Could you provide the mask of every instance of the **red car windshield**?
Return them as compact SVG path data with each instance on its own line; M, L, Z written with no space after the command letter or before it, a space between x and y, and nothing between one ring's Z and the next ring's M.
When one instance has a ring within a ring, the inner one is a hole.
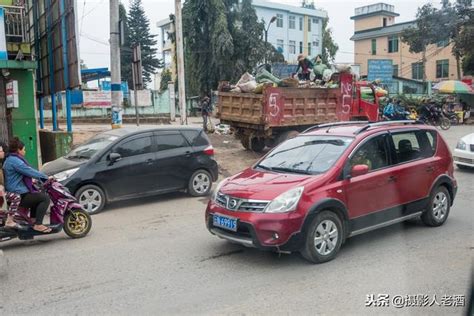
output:
M350 144L354 138L337 136L303 135L287 141L270 152L256 167L257 168L279 172L283 172L303 174L318 174L323 173L330 169Z

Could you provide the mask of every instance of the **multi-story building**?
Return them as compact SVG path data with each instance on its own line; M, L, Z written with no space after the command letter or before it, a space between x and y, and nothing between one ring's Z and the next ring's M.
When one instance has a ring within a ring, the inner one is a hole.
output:
M174 45L171 39L168 34L170 33L174 33L174 24L169 17L157 22L157 26L160 30L159 38L160 42L160 49L162 53L162 59L165 65L165 69L171 67L173 53L174 51Z
M378 59L385 59L392 60L393 70L393 75L400 77L421 80L439 81L445 79L457 79L457 65L456 60L452 53L452 46L447 39L434 45L428 45L426 53L426 62L425 66L426 70L423 69L422 54L414 54L409 51L409 45L401 41L401 35L404 30L411 27L416 28L416 21L400 23L395 23L395 19L399 16L393 5L383 3L379 3L362 7L356 8L355 13L351 18L354 22L354 34L351 38L354 42L355 64L360 65L360 75L368 75L368 66L369 60ZM426 78L423 77L426 72Z
M276 49L282 53L288 63L295 63L299 54L304 54L311 57L314 57L322 52L322 25L323 19L327 18L327 12L317 9L313 9L293 6L270 2L262 0L254 0L252 2L259 20L264 21L266 28L274 16L276 18L275 22L271 24L268 30L268 42L272 44Z

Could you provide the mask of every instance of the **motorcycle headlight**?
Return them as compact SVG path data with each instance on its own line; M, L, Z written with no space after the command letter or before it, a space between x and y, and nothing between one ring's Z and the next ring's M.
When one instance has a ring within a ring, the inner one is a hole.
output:
M63 181L69 178L70 177L80 169L78 168L73 168L75 169L71 169L55 174L54 177L58 182Z
M298 187L287 191L280 195L269 203L266 208L264 212L269 213L282 213L294 211L296 208L304 190L304 187Z
M456 148L456 149L465 150L466 150L466 143L463 141L461 140L457 143Z
M223 185L228 179L229 178L226 178L219 182L219 183L215 188L213 191L211 198L211 200L215 202L217 198L217 195Z

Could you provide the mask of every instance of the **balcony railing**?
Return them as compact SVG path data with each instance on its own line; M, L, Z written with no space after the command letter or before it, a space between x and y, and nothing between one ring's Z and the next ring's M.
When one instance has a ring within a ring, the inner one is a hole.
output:
M2 6L5 10L5 33L7 42L18 43L28 43L27 27L26 22L27 24L26 12L25 7L17 6Z

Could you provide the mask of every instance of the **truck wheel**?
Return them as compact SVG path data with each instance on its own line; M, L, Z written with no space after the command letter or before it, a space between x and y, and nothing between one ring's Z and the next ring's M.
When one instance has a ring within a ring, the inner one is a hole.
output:
M265 147L265 139L260 137L253 137L250 144L251 146L251 150L258 153L263 151Z
M242 145L246 150L250 150L250 141L249 136L245 135L241 135L243 136L240 136L240 140Z
M299 132L295 130L292 130L284 132L278 136L277 140L277 144L280 144L287 140L294 138L299 135Z

